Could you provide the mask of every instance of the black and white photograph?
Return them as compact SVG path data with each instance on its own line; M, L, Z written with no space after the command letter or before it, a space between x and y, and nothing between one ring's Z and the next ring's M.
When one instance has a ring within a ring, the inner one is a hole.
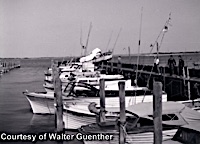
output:
M122 144L200 144L200 0L194 0L0 0L0 144Z

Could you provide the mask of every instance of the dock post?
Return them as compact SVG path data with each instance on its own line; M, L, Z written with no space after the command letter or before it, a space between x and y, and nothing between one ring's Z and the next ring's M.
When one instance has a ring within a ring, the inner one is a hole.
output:
M112 75L113 73L113 62L110 62L111 66L110 65Z
M64 127L63 118L63 103L62 98L61 81L59 77L60 70L54 65L56 64L53 64L53 68L52 71L53 69L54 83L54 99L56 110L55 112L56 130L58 133L63 132Z
M153 86L153 110L154 126L154 144L162 144L162 83L157 81L154 81Z
M187 73L188 83L187 81L188 89L188 95L189 101L191 99L190 88L190 82L189 78L190 80L189 70L187 66Z
M104 122L105 120L105 80L104 79L100 79L100 93L99 91L100 97L100 122Z
M165 68L167 67L163 67L163 74L164 72L163 77L163 81L164 85L163 83L164 87L164 92L166 89L166 85L165 72Z
M125 83L124 81L120 81L118 84L119 88L119 92L120 108L120 115L119 130L119 144L125 144L126 138L126 134L125 136L126 132L125 125L126 120L125 109Z
M121 72L121 66L122 68L121 60L121 56L118 56L118 60L117 67L118 74L122 73Z

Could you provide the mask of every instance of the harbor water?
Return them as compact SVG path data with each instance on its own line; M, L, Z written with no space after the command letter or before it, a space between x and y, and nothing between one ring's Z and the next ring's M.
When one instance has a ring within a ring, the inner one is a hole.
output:
M5 74L0 77L0 134L4 133L7 134L35 134L37 135L45 133L55 133L55 120L54 115L37 115L32 113L31 108L28 101L25 96L21 93L26 90L33 91L44 91L43 87L44 79L44 71L49 67L51 63L51 59L21 59L21 68L13 70ZM34 143L41 144L39 143L46 144L57 144L57 141L53 140L46 140L42 141L38 140L34 142ZM33 142L27 141L3 141L1 138L0 143L8 143L6 144L15 143L19 144L24 143L31 143ZM72 144L79 144L83 143L77 140L72 141L67 141L67 143ZM73 134L76 132L66 132L69 134Z

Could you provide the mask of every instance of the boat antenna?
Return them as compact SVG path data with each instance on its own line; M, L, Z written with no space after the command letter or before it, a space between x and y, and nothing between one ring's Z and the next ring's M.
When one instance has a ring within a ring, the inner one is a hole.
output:
M110 43L113 32L114 31L112 31L107 45L106 48L106 53L108 48L108 47Z
M112 52L113 54L114 50L114 49L118 40L120 34L122 29L122 27L121 27L116 39L116 40L113 47Z
M143 10L143 6L141 9L140 25L139 38L138 46L138 50L137 63L136 76L136 81L135 82L137 87L138 73L138 69L139 61L139 57L141 42L141 36L142 26L142 22Z
M89 40L90 33L92 28L92 22L90 22L90 25L87 39L85 49L85 57L87 53L87 49Z

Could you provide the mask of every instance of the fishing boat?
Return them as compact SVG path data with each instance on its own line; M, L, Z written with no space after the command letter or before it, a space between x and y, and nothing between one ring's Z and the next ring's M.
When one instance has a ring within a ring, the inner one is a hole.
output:
M54 114L55 110L54 109L54 92L29 92L27 89L26 91L22 93L24 94L29 102L33 113L36 114ZM75 84L73 81L72 83L68 83L68 84L62 92L62 96L64 102L66 99L69 103L70 101L68 100L71 100L75 99L79 97L83 97L87 96L91 97L91 96L95 97L98 92L99 91L95 88L93 86L82 83Z
M70 77L60 78L62 83L62 88L66 88L65 87L69 82L74 81L78 83L78 82L85 83L95 86L97 86L98 89L99 81L100 79L104 79L106 80L106 84L104 85L108 86L106 85L116 84L114 85L115 87L118 81L116 80L120 80L125 78L124 77L123 75L109 75L101 74L98 72L94 73L81 73L83 74L78 73L79 75L77 76L75 75L76 73L70 73ZM54 92L54 90L53 81L51 81L45 80L45 84L43 84L43 86L45 90L45 91L50 92ZM131 85L130 83L129 85Z
M132 105L126 108L126 123L124 128L125 132L126 143L132 144L147 143L153 143L154 132L153 117L153 104L151 103L138 103L140 104ZM200 113L197 112L187 107L183 104L174 102L163 102L162 105L162 113L163 141L165 141L171 139L177 131L178 127L192 123L196 122L200 123ZM99 123L95 123L79 127L79 132L83 135L90 135L95 137L95 135L100 134L104 135L105 134L109 135L113 135L112 139L110 140L91 140L87 139L87 137L83 140L85 144L114 144L119 143L119 132L118 117L112 121L108 121Z
M76 99L83 100L89 102L97 102L98 104L99 98L99 86L95 87L89 84L80 81L78 82L69 82L63 91L62 90L63 97L73 97L71 98L78 100ZM33 111L33 113L47 113L51 114L55 113L48 109L54 109L54 92L29 92L27 91L22 93L25 95L29 102ZM148 101L148 102L153 100L153 95L151 91L147 88L145 87L141 87L131 86L131 82L132 81L129 80L125 81L125 91L126 97L130 99L136 96L135 101L141 102L144 101ZM105 90L106 100L113 104L114 105L118 104L118 82L121 80L116 80L118 81L111 81L105 82ZM163 95L163 101L167 101L167 95L165 92Z
M80 62L88 62L95 63L104 61L108 61L112 59L112 53L111 51L103 53L101 51L99 48L95 48L90 54L84 57L80 58Z
M86 97L84 98L79 98L79 100L75 101L71 104L64 104L63 120L65 124L65 128L68 129L76 129L82 125L88 124L94 122L95 122L95 114L91 113L89 109L88 108L88 104L89 106L91 102L96 103L99 107L100 103L100 99L95 97ZM153 100L153 95L151 91L145 87L132 87L134 88L130 91L125 90L125 106L127 107L130 105L132 105L145 102L152 102ZM114 95L110 95L109 90L108 93L105 89L105 99L106 107L111 107L113 108L118 107L119 103L119 98L118 94L119 92L118 90L114 91L116 92L114 97ZM163 91L162 97L162 101L165 102L167 101L167 94L164 92Z

